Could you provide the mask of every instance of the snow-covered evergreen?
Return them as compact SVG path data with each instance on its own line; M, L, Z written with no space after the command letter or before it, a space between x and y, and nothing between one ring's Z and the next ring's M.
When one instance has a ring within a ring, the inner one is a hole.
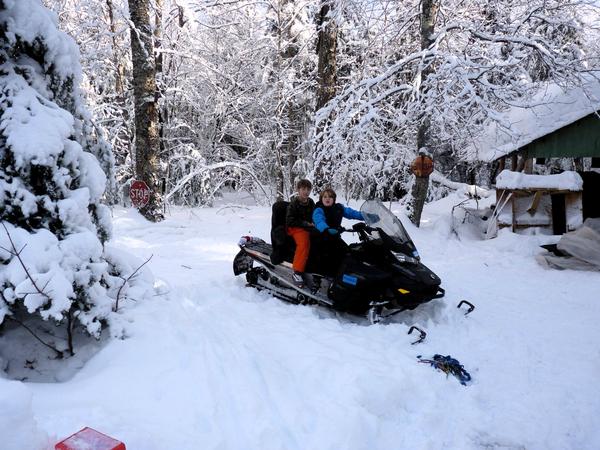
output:
M77 322L90 334L97 337L115 306L116 294L123 282L121 275L126 274L115 260L111 262L102 245L110 238L111 228L110 210L101 203L107 184L106 171L112 164L111 149L94 131L78 85L81 79L78 49L71 38L57 29L56 17L42 6L39 0L3 0L0 5L0 144L0 221L0 324L9 316L22 318L30 313L67 325L69 333Z

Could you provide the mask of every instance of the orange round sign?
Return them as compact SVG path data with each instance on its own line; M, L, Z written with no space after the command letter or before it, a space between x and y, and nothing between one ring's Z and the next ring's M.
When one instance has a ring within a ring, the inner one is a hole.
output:
M414 160L411 165L411 170L415 176L420 177L426 177L430 175L433 171L434 164L432 159L428 156L423 155L419 155Z
M149 201L151 191L145 182L140 180L136 180L131 183L129 194L133 205L138 208L145 206Z

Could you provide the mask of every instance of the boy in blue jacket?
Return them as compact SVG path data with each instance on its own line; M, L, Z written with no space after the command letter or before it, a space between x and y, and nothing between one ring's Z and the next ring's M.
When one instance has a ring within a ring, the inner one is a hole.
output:
M339 228L341 227L342 219L364 220L362 213L346 206L336 203L336 194L333 189L327 188L320 193L318 201L313 212L312 219L315 227L321 232L322 238L320 243L322 247L323 258L326 260L325 264L329 270L336 270L343 257L347 250L347 246L340 236Z
M320 194L319 201L316 205L312 216L315 227L322 233L327 232L331 235L338 235L342 220L344 218L356 220L364 220L362 213L346 206L336 203L336 193L332 188L326 188Z

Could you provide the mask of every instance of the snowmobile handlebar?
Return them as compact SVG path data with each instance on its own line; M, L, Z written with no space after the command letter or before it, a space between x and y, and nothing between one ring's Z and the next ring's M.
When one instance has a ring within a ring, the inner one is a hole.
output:
M346 228L341 226L335 228L340 234L346 232L358 232L365 231L368 233L377 229L370 227L363 222L359 222L354 224L353 224L352 228Z
M376 228L373 228L369 226L364 222L359 222L354 224L353 223L352 230L348 230L346 231L361 232L365 232L369 233L376 230Z

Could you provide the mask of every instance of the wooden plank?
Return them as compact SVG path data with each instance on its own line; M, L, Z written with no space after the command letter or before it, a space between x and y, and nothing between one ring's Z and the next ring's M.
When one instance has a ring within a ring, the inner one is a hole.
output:
M532 202L530 206L527 210L528 213L533 216L535 213L539 205L541 198L544 193L544 192L540 191L536 191L533 198Z

